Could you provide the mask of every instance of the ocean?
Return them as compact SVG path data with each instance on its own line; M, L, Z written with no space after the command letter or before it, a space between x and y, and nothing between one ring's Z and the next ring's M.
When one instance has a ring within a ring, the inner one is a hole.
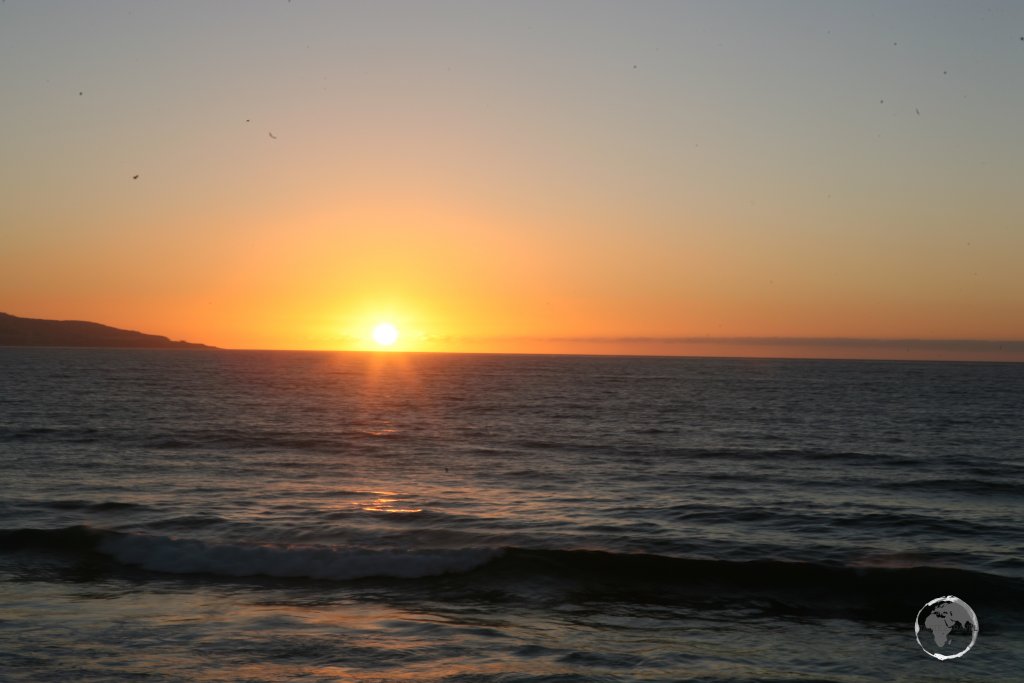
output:
M1024 364L422 354L0 348L0 681L442 681L459 683L586 681L1020 681L1024 665ZM972 606L980 626L974 648L958 659L939 661L919 648L913 624L922 605L951 594Z

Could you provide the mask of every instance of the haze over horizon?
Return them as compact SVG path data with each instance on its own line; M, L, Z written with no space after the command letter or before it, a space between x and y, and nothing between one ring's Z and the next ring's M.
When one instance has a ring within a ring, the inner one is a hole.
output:
M421 351L818 356L1024 360L1024 291L1019 262L1024 249L1020 112L1024 111L1024 6L1017 3L538 3L387 2L61 3L8 0L0 5L1 158L0 310L24 317L87 320L230 348L371 350L373 325L389 320L402 332L395 349Z

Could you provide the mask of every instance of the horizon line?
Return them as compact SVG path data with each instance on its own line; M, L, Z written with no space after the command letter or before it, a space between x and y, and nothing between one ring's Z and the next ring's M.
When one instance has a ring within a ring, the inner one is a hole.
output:
M518 335L467 336L449 335L423 335L413 340L419 342L461 343L465 344L505 342L514 343L623 344L690 346L709 344L739 346L791 347L804 346L827 348L845 347L850 348L975 352L1024 352L1024 339L943 338L908 337L792 336L644 336L634 335L612 336L540 336ZM359 340L352 336L344 336L336 341L354 342Z
M655 353L604 352L593 350L576 353L569 351L450 351L426 349L412 350L304 348L279 349L237 348L227 350L254 351L290 351L380 353L425 353L495 355L684 357L720 358L783 359L880 360L942 362L1024 362L1024 358L989 358L988 354L1024 354L1024 340L1015 339L1007 340L956 338L787 337L691 336L620 336L562 337L500 336L480 337L437 336L419 340L446 343L541 342L575 344L635 344L641 347L658 344L678 347L679 353ZM710 352L702 348L710 345L729 347L756 347L765 353L736 355ZM795 350L799 348L837 354L825 356L807 355L771 355L770 349ZM946 358L909 358L904 355L916 353L932 353L974 354L974 357ZM866 352L899 352L901 357L844 355L855 351ZM687 348L704 353L683 353Z
M823 347L900 348L905 350L958 351L997 351L1024 352L1024 339L943 338L901 337L888 338L882 337L816 336L595 336L584 337L530 337L506 338L510 340L539 341L570 343L666 344L683 346L707 344L769 346L814 346Z

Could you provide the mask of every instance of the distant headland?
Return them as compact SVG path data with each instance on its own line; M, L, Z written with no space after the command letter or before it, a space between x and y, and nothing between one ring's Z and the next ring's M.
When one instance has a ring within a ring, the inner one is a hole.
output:
M120 329L92 322L78 321L65 321L25 318L0 313L0 346L143 348L174 349L212 349L216 347L182 341L173 341L167 337Z

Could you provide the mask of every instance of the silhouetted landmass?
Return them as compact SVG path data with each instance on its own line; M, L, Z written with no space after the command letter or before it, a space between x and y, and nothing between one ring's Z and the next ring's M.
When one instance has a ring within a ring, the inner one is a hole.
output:
M216 347L182 341L173 341L166 337L115 328L93 322L77 321L64 321L24 318L0 313L0 346L88 347L195 349L208 349Z

